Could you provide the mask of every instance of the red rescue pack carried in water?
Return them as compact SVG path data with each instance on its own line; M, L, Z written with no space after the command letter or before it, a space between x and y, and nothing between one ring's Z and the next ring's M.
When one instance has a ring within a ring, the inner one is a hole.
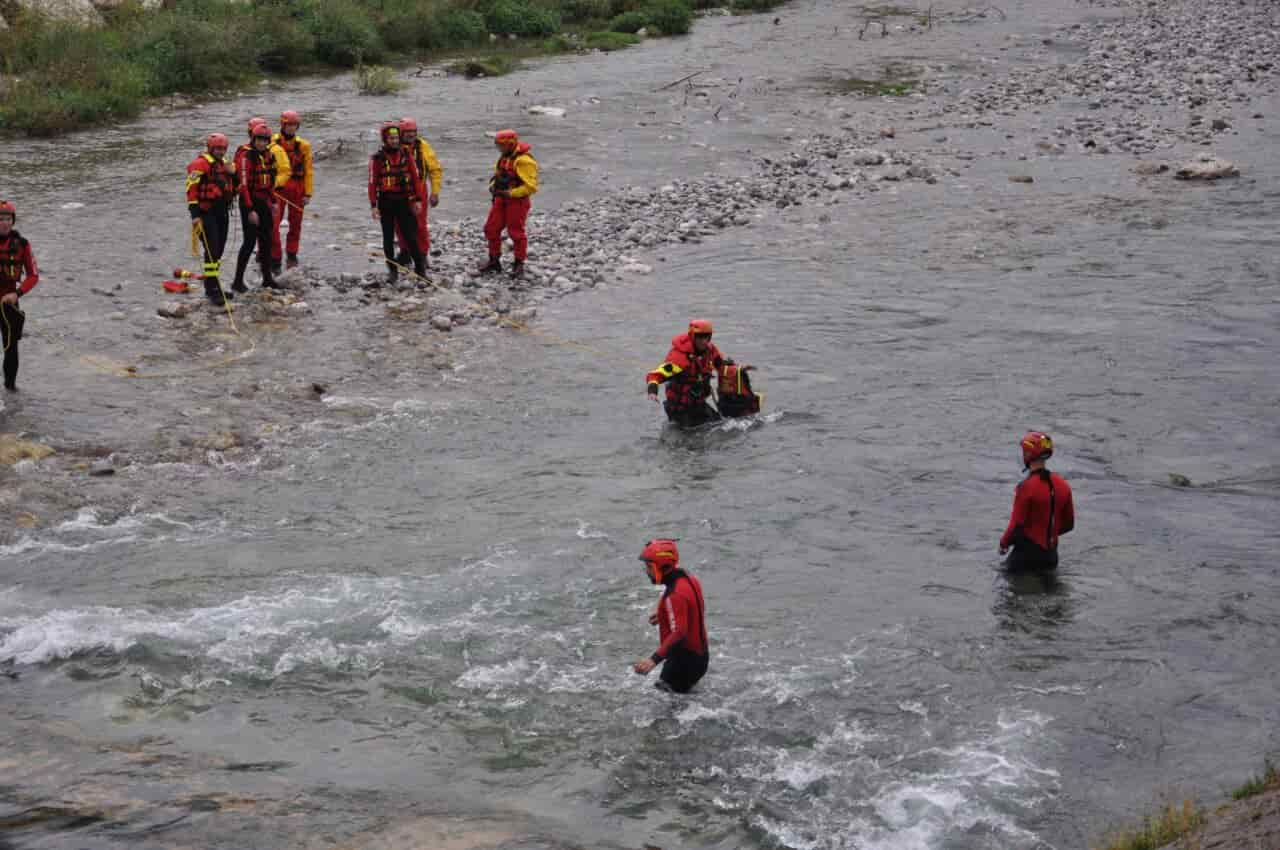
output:
M717 406L722 416L733 418L743 417L760 413L763 396L752 391L748 374L750 366L738 366L732 363L725 363L721 368L718 383L718 395Z

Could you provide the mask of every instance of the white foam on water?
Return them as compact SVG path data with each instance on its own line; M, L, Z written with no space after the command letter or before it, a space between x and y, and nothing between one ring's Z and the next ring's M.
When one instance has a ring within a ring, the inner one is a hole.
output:
M33 614L0 614L0 659L25 664L46 663L104 649L119 653L155 637L172 641L197 656L225 665L230 671L268 678L291 672L307 665L332 669L376 669L383 646L376 642L354 646L335 642L327 635L336 627L373 618L387 619L393 616L404 587L400 579L360 579L342 578L272 593L251 594L219 605L176 611L158 611L100 606L56 610Z
M455 685L471 690L486 691L489 698L497 698L503 690L514 687L526 687L544 674L546 670L546 662L539 662L535 666L522 658L500 664L472 666L455 680Z
M28 553L75 553L92 551L102 547L126 544L145 539L154 542L173 540L184 542L207 537L223 529L224 525L220 520L198 524L191 524L176 520L161 512L124 514L109 522L103 520L100 508L89 506L80 509L74 517L40 532L24 535L14 542L0 547L0 557L10 557Z
M592 530L590 525L587 521L578 518L578 529L575 535L580 539L587 539L591 540L600 539L608 539L609 535L605 532Z

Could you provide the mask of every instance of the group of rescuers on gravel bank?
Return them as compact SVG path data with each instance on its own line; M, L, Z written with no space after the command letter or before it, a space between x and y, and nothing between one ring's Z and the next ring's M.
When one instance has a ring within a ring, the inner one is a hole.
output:
M194 242L204 254L203 280L207 298L222 307L236 292L245 293L244 272L256 246L264 288L275 288L283 259L291 269L297 265L304 210L313 194L312 146L297 134L301 121L297 111L280 115L280 131L274 134L262 117L248 121L248 141L227 161L228 137L218 132L208 135L205 149L187 168L186 194ZM381 148L369 158L367 190L373 218L381 221L384 253L392 283L411 260L415 277L425 277L429 247L428 208L438 205L443 171L435 154L410 117L381 125ZM665 413L679 427L697 427L720 418L748 416L760 412L762 397L750 389L749 365L738 366L712 343L713 327L707 319L693 319L686 332L674 337L665 361L646 375L648 397L657 403L661 385L666 384ZM634 664L633 671L644 676L663 664L659 685L675 692L688 692L707 672L710 657L702 587L696 578L681 568L675 539L651 539L639 554L650 582L666 587L649 622L659 628L659 648ZM1058 538L1075 527L1072 489L1062 477L1045 468L1054 446L1048 434L1031 430L1019 444L1027 476L1017 485L1011 517L998 545L1010 571L1056 569ZM479 272L501 273L502 232L505 228L514 245L513 278L523 276L528 244L525 223L538 182L538 163L514 130L500 130L493 136L499 155L489 187L493 202L484 229L489 255ZM18 347L25 318L18 301L36 286L40 274L30 244L14 229L18 215L14 203L0 199L0 326L4 348L3 373L6 390L17 391ZM220 283L232 199L238 200L243 236L230 293ZM278 227L288 219L287 241L282 247ZM716 406L711 406L713 377L717 381Z

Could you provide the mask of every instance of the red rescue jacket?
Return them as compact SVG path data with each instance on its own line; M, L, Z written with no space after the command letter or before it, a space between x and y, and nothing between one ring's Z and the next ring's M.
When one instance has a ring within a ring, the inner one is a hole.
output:
M693 340L689 332L673 338L670 350L664 362L646 375L646 382L651 385L667 383L666 394L668 402L675 408L686 408L702 403L710 397L710 379L723 364L723 357L713 343L708 343L707 350L701 354L696 353Z
M269 200L275 189L277 177L277 164L272 150L258 151L254 146L243 146L237 151L236 162L239 190L242 202L250 208L256 200Z
M699 580L677 568L669 574L664 581L666 589L658 604L657 612L660 646L653 656L655 660L667 659L675 647L680 646L692 653L704 656L708 654L709 646L705 621L705 604Z
M407 198L413 201L420 201L424 199L426 192L412 153L400 148L393 151L383 148L372 156L369 163L368 193L371 206L376 207L380 197L397 198Z
M1047 470L1038 470L1030 473L1016 488L1012 512L1008 526L1000 541L1000 547L1009 547L1020 539L1028 541L1047 551L1056 551L1059 536L1070 532L1074 526L1074 508L1071 488L1062 477Z
M201 210L206 210L229 203L235 193L233 176L224 159L214 157L210 154L204 152L189 164L187 171L186 196L188 205L197 204Z
M39 280L38 267L28 241L15 230L11 230L8 238L0 238L0 297L17 291L21 296L29 293L37 284Z

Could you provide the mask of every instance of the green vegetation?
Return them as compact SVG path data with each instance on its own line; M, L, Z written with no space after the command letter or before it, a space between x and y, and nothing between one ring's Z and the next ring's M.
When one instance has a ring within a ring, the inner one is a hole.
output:
M328 67L361 69L356 82L361 89L397 81L379 65L410 58L430 59L433 53L458 54L490 43L491 36L515 36L537 42L504 42L494 56L460 62L468 76L498 76L517 67L509 52L519 56L589 49L615 50L635 42L624 36L646 27L651 35L680 35L690 31L694 10L722 4L720 0L253 0L174 0L161 10L143 12L139 0L126 0L118 9L104 14L105 27L52 20L29 10L6 18L11 27L0 32L0 131L24 131L33 135L47 135L137 116L150 96L225 93L260 79L262 73L295 73ZM771 9L775 0L732 0L736 11Z
M1171 842L1201 826L1205 821L1205 814L1188 799L1180 807L1170 804L1154 818L1148 817L1140 829L1129 831L1124 831L1112 837L1097 850L1158 850Z
M356 66L355 73L356 88L359 93L365 95L385 95L397 92L405 88L405 83L397 78L395 70L386 66L377 65L367 66L362 64Z
M742 14L771 11L781 4L782 0L732 0L730 7L735 13Z
M1266 761L1262 775L1254 777L1231 793L1234 800L1239 800L1258 795L1269 790L1280 788L1280 773L1270 761Z
M447 72L455 74L460 74L470 78L477 78L503 76L510 73L518 67L518 62L508 55L498 54L482 58L458 60L447 66Z
M637 36L627 33L607 31L589 33L585 38L583 44L585 48L600 50L606 52L618 50L639 43L641 39Z
M836 81L836 89L841 92L869 96L902 96L911 92L918 83L914 80L899 80L885 79L873 80L851 77Z

